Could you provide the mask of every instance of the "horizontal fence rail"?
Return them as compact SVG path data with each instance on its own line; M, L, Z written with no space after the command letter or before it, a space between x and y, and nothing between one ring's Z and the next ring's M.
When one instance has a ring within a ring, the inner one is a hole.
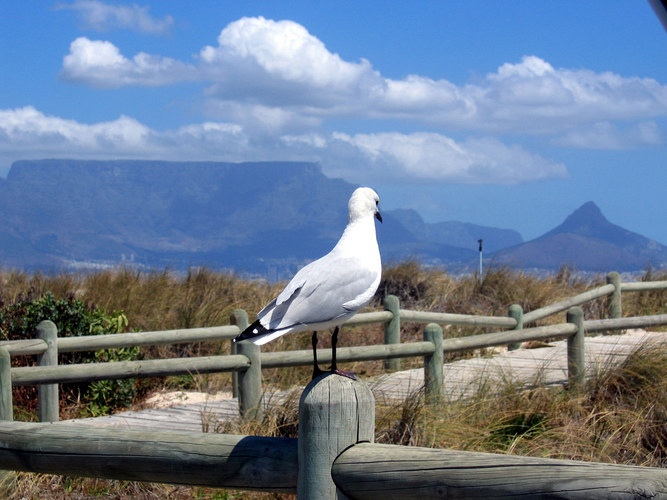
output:
M94 335L57 338L58 351L62 353L92 351L105 349L189 343L219 340L230 340L234 338L240 333L240 329L234 325L226 326L142 332L121 333L110 335ZM47 348L46 342L39 339L0 341L0 347L4 347L12 355L36 355L43 354Z
M233 339L241 332L240 328L235 325L199 328L127 333L102 336L58 337L58 353L74 352L91 351L105 349L141 346L175 344ZM511 317L470 315L397 309L400 320L425 324L432 323L464 326L514 328L518 326L517 320ZM523 323L527 324L567 310L572 307L612 294L616 289L616 285L608 284L558 302L523 314ZM38 338L25 340L0 341L0 346L6 349L12 355L38 355L46 352L46 343ZM349 327L378 323L388 323L395 317L392 311L376 311L357 314L344 324ZM627 282L618 284L619 290L623 292L657 291L667 289L667 281L656 281L652 282Z
M644 328L664 325L667 324L667 314L660 314L658 315L633 317L614 319L589 320L584 322L585 327L587 332L595 333L597 332L611 330L621 330L639 328Z
M153 432L96 428L78 425L55 426L35 423L0 422L0 467L19 471L114 479L297 494L297 439L185 432ZM527 457L474 452L366 443L357 443L336 457L331 470L333 481L345 495L357 500L452 498L508 498L548 496L552 498L607 498L612 490L620 498L633 498L642 491L641 497L650 498L667 494L667 470L643 467Z
M667 471L663 469L585 462L414 447L404 447L398 451L396 445L360 443L342 453L333 464L332 473L334 482L347 497L357 500L413 500L451 498L474 498L495 499L528 498L606 499L611 498L663 498L667 493Z
M667 289L667 280L663 280L661 281L656 281L624 282L620 283L620 288L622 292L654 291Z
M40 384L71 383L85 381L137 378L160 377L175 375L189 375L222 372L240 371L248 369L250 361L246 356L240 355L216 356L133 361L122 361L102 363L91 363L51 366L25 367L12 368L12 384L17 386Z
M304 392L299 409L299 439L185 432L139 431L98 428L76 424L47 425L38 423L0 422L0 468L19 471L112 479L294 494L301 500L347 498L351 500L465 498L608 499L664 498L667 494L667 469L427 448L371 443L374 430L374 411L368 411L374 400L364 383L339 377L323 376L311 382ZM340 432L351 429L352 434Z
M565 311L571 307L578 306L588 302L608 295L615 291L614 285L608 284L550 305L524 314L523 317L524 324L534 322L540 320L557 313Z
M431 312L405 310L401 309L398 314L401 320L420 323L428 323L445 324L465 326L488 327L498 327L513 328L517 326L517 321L512 318L508 318L493 316L484 316Z
M250 359L243 354L200 357L133 361L121 361L109 363L89 363L53 366L20 367L12 368L12 384L17 386L58 383L69 383L91 380L142 378L175 375L239 371L246 370L250 365ZM465 337L443 339L443 353L451 353L500 346L512 343L539 340L568 338L578 331L576 325L565 323L523 329L488 333ZM341 362L354 362L426 356L434 353L434 345L430 341L397 344L342 347L337 348L337 360ZM617 319L592 320L582 322L587 332L594 332L656 326L667 324L667 314ZM261 368L282 368L312 365L312 350L289 351L260 353ZM331 362L331 349L318 349L318 360L323 363Z
M0 468L19 471L124 480L155 482L221 488L254 490L281 493L296 493L297 474L297 439L207 433L125 430L98 428L82 425L54 425L18 422L0 422Z

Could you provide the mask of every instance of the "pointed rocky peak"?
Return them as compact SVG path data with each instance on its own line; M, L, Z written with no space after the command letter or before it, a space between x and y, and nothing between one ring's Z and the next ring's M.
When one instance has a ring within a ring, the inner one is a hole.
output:
M542 238L564 233L588 236L599 235L614 226L606 219L597 205L594 202L590 201L580 207L567 217L564 222L541 237Z
M588 238L593 238L615 244L620 246L635 245L639 244L639 240L646 238L626 230L610 222L602 213L598 206L591 201L584 204L567 217L564 222L538 239L543 239L562 234L571 234Z
M573 226L585 225L608 224L609 222L604 216L598 206L594 202L590 201L584 204L576 210L569 216L565 220L562 225Z

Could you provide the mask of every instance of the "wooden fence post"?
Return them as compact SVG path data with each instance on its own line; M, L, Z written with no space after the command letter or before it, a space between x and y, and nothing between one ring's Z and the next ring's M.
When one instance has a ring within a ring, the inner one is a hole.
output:
M245 370L238 373L238 397L240 414L243 417L255 418L261 416L262 380L260 350L259 346L245 340L237 344L238 348L238 353L249 358L250 362L250 366Z
M235 325L243 332L248 327L249 323L247 312L242 309L234 309L230 317L230 324ZM232 374L232 396L238 398L239 393L238 386L238 372L234 371ZM231 354L238 354L237 344L232 341L231 344Z
M575 324L578 327L576 333L567 338L568 375L569 387L580 387L584 381L585 373L585 345L584 338L585 332L583 318L583 310L579 307L571 307L567 312L567 322Z
M423 334L424 340L434 344L435 350L433 354L428 356L424 356L424 371L425 401L428 403L436 403L441 399L443 386L443 365L444 361L443 344L443 330L439 324L431 323L425 326Z
M59 420L59 395L58 384L42 384L38 386L38 417L40 422L54 422ZM46 320L39 323L36 328L37 337L45 342L47 346L46 351L38 357L38 366L58 366L58 347L57 343L58 331L56 326L52 321Z
M519 330L523 329L523 309L521 305L517 304L513 304L509 306L508 316L516 320L518 324L512 330ZM512 351L520 348L521 343L514 343L508 345L508 350Z
M0 420L13 421L12 383L11 376L11 358L9 352L4 348L0 347Z
M12 383L11 378L11 358L9 352L4 348L0 347L0 420L13 421ZM16 475L15 471L5 470L0 470L0 495L6 498L12 490Z
M334 374L326 373L312 380L305 389L300 399L298 433L298 469L297 496L298 500L319 499L324 500L347 499L336 487L332 478L332 464L339 455L352 445L362 442L373 442L375 430L375 402L371 391L363 381Z
M609 273L606 278L607 284L613 284L615 288L614 292L610 295L609 304L609 317L613 319L617 319L622 317L622 304L621 281L619 273L614 271Z
M400 305L398 297L394 295L388 295L384 297L383 302L384 310L389 311L393 313L393 318L388 322L384 324L384 344L400 344L400 318L399 313ZM401 369L401 362L400 358L384 360L385 369L397 371Z

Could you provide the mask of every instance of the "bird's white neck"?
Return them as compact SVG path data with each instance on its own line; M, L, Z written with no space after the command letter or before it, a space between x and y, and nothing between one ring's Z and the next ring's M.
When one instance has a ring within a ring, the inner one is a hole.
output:
M361 217L348 223L339 241L333 251L340 252L345 252L349 251L358 255L359 248L364 248L369 255L379 254L379 250L377 244L374 217L372 216ZM354 247L347 242L352 240L355 241ZM358 242L363 242L360 246Z

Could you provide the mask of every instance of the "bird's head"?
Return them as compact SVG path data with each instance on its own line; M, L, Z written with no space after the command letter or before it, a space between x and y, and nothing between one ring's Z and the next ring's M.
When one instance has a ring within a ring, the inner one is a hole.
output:
M382 223L382 217L378 209L379 201L379 196L373 189L366 187L360 187L355 190L350 198L348 205L349 213L349 222L365 216L372 215Z

